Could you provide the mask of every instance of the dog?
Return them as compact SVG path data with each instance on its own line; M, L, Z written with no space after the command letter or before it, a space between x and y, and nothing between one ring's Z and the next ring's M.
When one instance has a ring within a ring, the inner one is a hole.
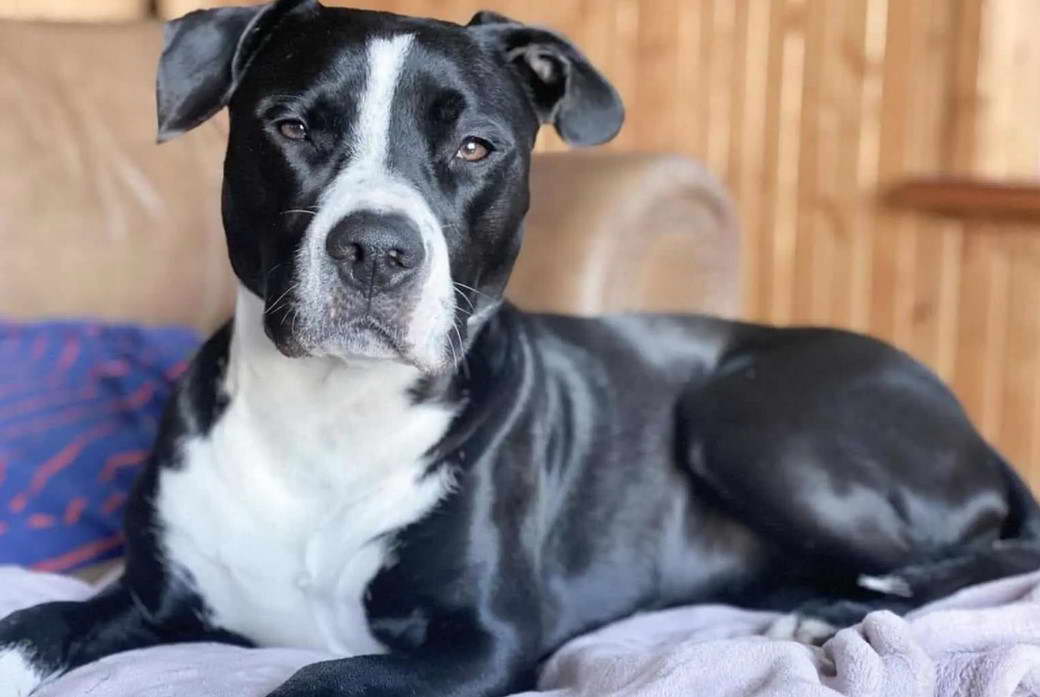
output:
M502 298L521 244L531 153L539 126L551 123L566 142L583 147L610 140L623 124L624 106L609 83L566 38L483 11L467 25L321 6L313 0L278 0L268 5L197 11L169 24L156 82L160 141L190 130L227 105L231 119L222 200L229 255L240 284L233 319L202 346L168 406L152 456L137 482L126 512L127 562L123 576L91 600L31 606L0 621L0 697L22 697L65 671L114 653L171 642L210 641L323 649L343 658L304 667L271 697L495 697L534 687L539 661L570 638L637 611L696 602L723 602L789 613L776 632L812 641L878 607L901 611L973 582L1040 567L1040 508L1010 466L982 439L941 381L905 354L870 338L830 329L779 329L698 316L630 315L585 319L523 313Z

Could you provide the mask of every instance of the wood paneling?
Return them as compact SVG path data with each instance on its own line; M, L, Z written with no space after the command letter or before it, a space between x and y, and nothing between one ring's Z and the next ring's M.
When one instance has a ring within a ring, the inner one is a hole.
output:
M767 322L831 324L868 332L891 341L933 366L953 386L985 433L1040 486L1040 228L1017 223L939 217L884 205L883 194L908 178L955 174L1019 179L1037 176L1040 157L1040 44L1033 35L1040 24L1040 3L1029 0L438 0L372 0L377 8L464 21L478 8L489 7L523 20L554 26L573 37L621 90L630 111L627 126L610 149L677 150L705 160L727 183L739 203L744 229L746 317ZM194 0L160 0L160 8L173 15L197 5ZM539 144L545 150L563 149L555 135L546 131Z

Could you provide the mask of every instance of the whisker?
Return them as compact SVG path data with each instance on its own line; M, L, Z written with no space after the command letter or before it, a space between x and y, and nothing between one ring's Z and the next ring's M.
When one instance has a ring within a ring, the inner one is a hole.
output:
M272 305L271 307L266 310L264 314L269 314L274 312L282 305L284 300L288 294L296 289L299 283L294 283L289 286L286 289Z
M467 297L465 293L459 288L454 288L455 292L468 304L471 312L475 312L476 309L474 304L471 299Z
M305 209L290 209L281 212L280 215L299 214L305 214L313 216L317 215L317 211L313 210Z
M464 343L456 318L452 318L452 327L459 341L459 348L461 355L461 361L456 359L457 363L461 368L464 374L468 377L469 373L467 357ZM450 342L450 335L449 337L449 344Z
M488 299L489 300L494 300L492 297L470 286L461 283L453 280L453 284L458 287L470 291Z
M455 351L453 339L452 335L450 333L447 335L448 343L448 348L452 355L452 360L451 364L453 373L458 367L458 359L457 355Z

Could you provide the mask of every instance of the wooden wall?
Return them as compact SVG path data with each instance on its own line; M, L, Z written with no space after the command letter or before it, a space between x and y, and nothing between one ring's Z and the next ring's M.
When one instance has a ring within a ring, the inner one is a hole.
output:
M746 317L769 322L831 324L868 332L891 341L927 362L952 384L986 434L1040 487L1040 225L943 218L883 206L883 193L907 177L950 173L1020 179L1040 176L1040 43L1033 38L1040 21L1040 3L1035 0L358 0L379 9L464 21L480 8L496 9L519 19L553 26L572 36L619 87L629 107L629 122L612 149L681 151L705 160L728 184L739 204L744 228ZM213 0L158 0L159 12L171 17ZM548 133L540 146L555 151L563 146Z

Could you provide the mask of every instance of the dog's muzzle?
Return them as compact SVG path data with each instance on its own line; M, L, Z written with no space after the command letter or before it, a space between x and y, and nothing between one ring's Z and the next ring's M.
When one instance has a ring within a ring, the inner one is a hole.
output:
M454 355L449 345L456 309L448 252L441 225L417 191L391 179L377 186L345 177L331 188L305 233L297 258L297 280L292 289L292 311L269 315L267 322L269 331L285 354L370 359L388 359L409 363L428 373L448 368Z

